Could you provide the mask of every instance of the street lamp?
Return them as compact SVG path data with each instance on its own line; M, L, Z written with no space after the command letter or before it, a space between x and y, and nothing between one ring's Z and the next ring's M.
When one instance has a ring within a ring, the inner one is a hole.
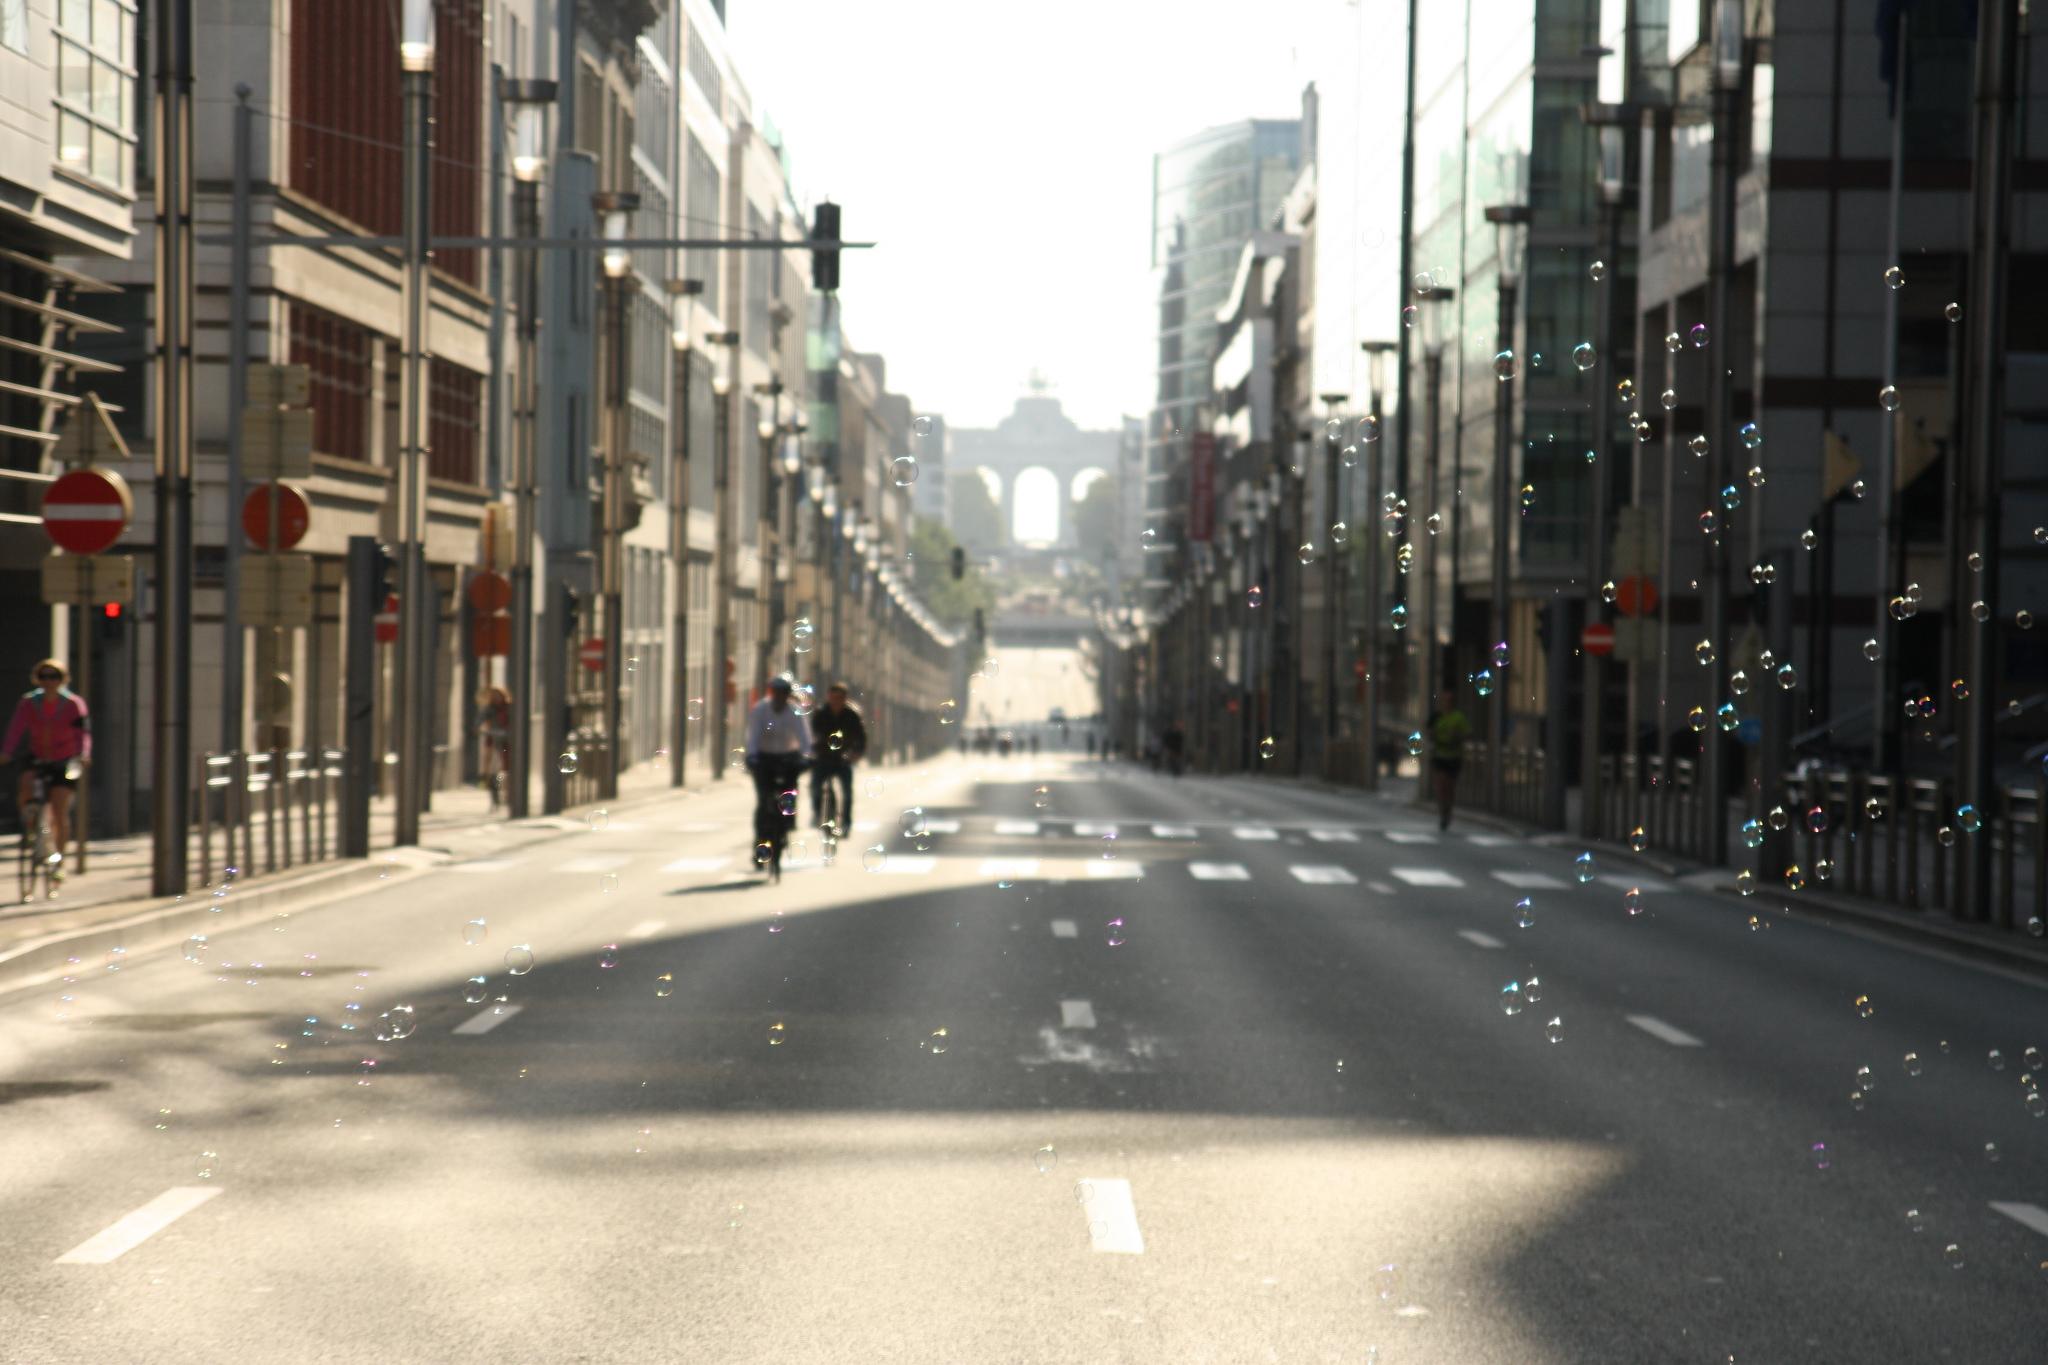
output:
M1435 704L1442 650L1438 603L1438 532L1430 529L1429 517L1443 518L1435 511L1440 486L1441 398L1444 356L1447 340L1444 334L1443 310L1456 299L1453 288L1433 286L1418 293L1421 304L1431 305L1421 311L1425 370L1426 436L1422 503L1426 532L1423 619L1420 631L1423 652L1417 713L1417 728L1426 723ZM1450 512L1449 558L1454 580L1460 554L1463 498L1453 500ZM1424 800L1432 799L1429 763L1420 764L1417 776Z
M401 846L417 844L428 779L431 655L424 558L426 478L426 357L429 289L428 248L432 168L429 144L435 51L435 15L432 0L404 0L401 11L399 51L403 99L402 166L402 298L399 520L401 630L394 687L399 725L399 768L393 842Z
M515 361L518 375L513 398L511 489L513 496L513 557L508 672L511 680L512 712L507 758L507 804L512 819L530 815L533 716L533 544L536 501L536 412L538 397L536 362L539 316L538 251L534 244L540 233L539 187L546 168L547 113L558 92L555 81L506 78L497 83L499 104L512 110L514 137L512 193L516 308Z
M691 404L693 343L696 301L704 290L703 280L680 278L667 280L667 290L675 302L671 334L676 400L676 435L672 441L671 516L670 538L674 572L672 625L675 683L671 722L670 765L671 786L680 787L685 783L690 682L688 655L690 576L689 518L691 507Z
M1732 346L1732 294L1735 265L1735 140L1744 62L1743 12L1739 0L1719 0L1714 15L1712 121L1707 288L1711 345L1719 349ZM1720 534L1706 537L1702 578L1705 638L1713 642L1706 681L1709 704L1724 695L1731 644L1728 629L1727 543L1733 527L1724 525ZM1724 355L1708 364L1705 427L1709 443L1707 488L1715 491L1726 485L1732 432L1730 375L1733 357ZM1724 864L1728 855L1724 743L1711 736L1703 751L1700 811L1702 844L1710 864ZM1781 775L1770 771L1765 780L1775 783ZM1780 850L1774 846L1765 856L1775 856Z
M1516 304L1523 262L1523 240L1532 215L1528 205L1512 203L1487 206L1484 217L1496 226L1498 299L1499 303L1496 368L1498 394L1495 412L1495 453L1491 574L1490 651L1497 651L1508 637L1508 590L1512 528L1510 491L1514 482L1513 440L1516 360L1513 355ZM1507 689L1501 678L1495 678L1488 701L1488 801L1497 814L1505 808L1505 742Z
M607 318L606 363L606 429L602 486L601 572L600 590L603 598L604 659L602 708L607 757L600 774L601 796L615 800L624 750L622 727L623 653L627 646L622 609L625 518L629 363L627 315L630 295L637 286L631 275L631 253L620 244L626 239L630 215L640 207L638 194L624 191L600 191L592 195L592 207L598 218L601 239L608 244L601 255Z

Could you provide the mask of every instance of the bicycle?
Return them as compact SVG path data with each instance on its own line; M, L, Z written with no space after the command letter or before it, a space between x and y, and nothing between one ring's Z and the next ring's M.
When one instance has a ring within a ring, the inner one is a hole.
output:
M839 796L839 785L835 775L827 773L824 780L820 814L821 857L825 864L831 864L836 855L836 848L840 835Z
M795 820L796 800L794 792L806 762L798 755L764 755L756 760L760 767L760 796L755 809L753 862L756 870L766 872L771 883L779 883L783 855Z
M18 863L18 889L20 902L26 904L38 899L38 886L40 881L43 895L50 899L57 898L61 884L61 851L53 848L47 816L49 774L42 763L32 764L32 781L29 800L21 810L22 829Z

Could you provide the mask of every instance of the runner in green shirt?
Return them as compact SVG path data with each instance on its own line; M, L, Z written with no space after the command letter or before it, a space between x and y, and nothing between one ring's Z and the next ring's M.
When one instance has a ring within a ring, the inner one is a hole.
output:
M1440 694L1438 709L1429 722L1433 790L1439 810L1440 829L1448 829L1458 776L1463 762L1465 745L1472 732L1471 721L1457 708L1454 694L1447 690Z

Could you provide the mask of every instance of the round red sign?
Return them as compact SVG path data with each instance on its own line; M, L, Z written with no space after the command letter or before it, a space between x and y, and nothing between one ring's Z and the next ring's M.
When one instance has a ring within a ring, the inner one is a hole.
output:
M583 666L590 671L599 672L604 669L606 656L606 641L600 637L594 637L584 641L579 650L579 657Z
M271 520L272 486L268 483L257 485L246 494L240 521L248 541L259 550L290 550L301 542L310 524L310 503L304 493L291 482L278 482L275 495L280 529L273 544L270 527Z
M1589 655L1604 656L1612 653L1615 642L1615 633L1612 626L1602 622L1595 622L1587 624L1582 633L1582 646Z
M374 637L378 643L394 643L398 637L400 604L399 596L393 593L388 595L381 610L373 618Z
M69 471L55 479L45 491L42 506L43 525L51 541L67 553L83 555L97 554L111 547L125 531L132 514L132 499L124 479L115 472L90 468Z

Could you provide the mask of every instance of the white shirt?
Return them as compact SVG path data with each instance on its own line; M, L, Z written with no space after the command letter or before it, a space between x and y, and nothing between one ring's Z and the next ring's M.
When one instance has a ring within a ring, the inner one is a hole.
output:
M764 755L806 755L812 750L812 738L807 719L787 700L778 710L773 696L764 697L748 714L745 749L748 759Z

